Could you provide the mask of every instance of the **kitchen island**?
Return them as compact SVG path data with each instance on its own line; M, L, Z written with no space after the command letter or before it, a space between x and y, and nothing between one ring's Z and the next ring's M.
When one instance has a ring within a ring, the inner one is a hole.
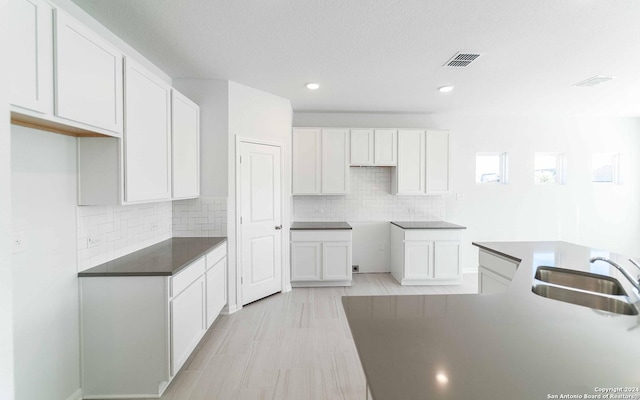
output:
M563 242L485 242L474 244L484 250L517 262L517 270L505 292L487 295L381 296L343 297L343 305L367 380L371 396L374 400L397 399L493 399L497 400L571 398L640 398L640 364L638 360L640 337L640 317L636 315L620 315L541 297L532 292L535 270L541 264L608 275L618 280L630 297L638 304L638 293L616 269L600 262L589 264L590 257L605 256L624 265L635 276L640 271L634 271L626 256Z

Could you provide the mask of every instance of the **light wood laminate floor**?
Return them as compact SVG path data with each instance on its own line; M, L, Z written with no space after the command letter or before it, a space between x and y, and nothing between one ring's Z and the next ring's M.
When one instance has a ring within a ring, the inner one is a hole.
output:
M341 296L477 293L477 273L464 274L463 284L454 286L400 286L390 274L354 274L352 287L322 288L294 288L291 292L277 294L248 305L234 314L220 316L162 397L165 400L297 399L365 400L365 379L341 303Z

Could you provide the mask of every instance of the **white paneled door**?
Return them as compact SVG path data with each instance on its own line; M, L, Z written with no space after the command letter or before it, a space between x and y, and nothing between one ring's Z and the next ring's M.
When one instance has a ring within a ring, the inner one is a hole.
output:
M282 291L282 256L281 183L281 147L262 144L240 142L240 191L239 195L241 214L241 259L242 281L242 305L246 304L278 292Z

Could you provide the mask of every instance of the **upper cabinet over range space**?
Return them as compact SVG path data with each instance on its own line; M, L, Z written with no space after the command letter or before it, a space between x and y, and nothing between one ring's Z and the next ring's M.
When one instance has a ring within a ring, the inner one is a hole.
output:
M351 129L350 133L351 139L351 149L350 166L397 166L397 130L393 129Z
M292 137L293 179L293 195L346 195L349 190L349 166L386 166L393 167L391 174L392 178L390 190L393 195L424 195L448 193L450 189L449 136L448 131L436 131L421 129L294 128Z
M199 106L171 88L170 84L125 55L120 49L47 0L10 0L13 44L11 58L11 123L78 136L78 189L80 205L126 204L199 197Z

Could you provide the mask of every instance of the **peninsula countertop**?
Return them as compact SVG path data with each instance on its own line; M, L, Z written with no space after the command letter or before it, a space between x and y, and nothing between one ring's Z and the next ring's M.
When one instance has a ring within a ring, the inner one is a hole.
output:
M186 237L182 238L172 238L97 266L78 273L78 277L138 276L169 276L174 275L200 257L212 250L226 243L226 237Z
M640 317L611 314L538 296L531 291L535 269L541 264L611 275L620 282L633 300L637 302L638 294L617 270L602 262L590 264L589 257L605 256L621 262L628 260L626 256L563 242L484 242L473 245L509 257L520 264L506 293L485 295L376 296L342 297L346 314L367 380L374 400L399 399L461 399L530 400L560 398L560 395L580 395L586 398L585 394L611 398L640 399L640 363L638 359L640 338ZM612 390L621 390L614 395L626 395L630 397L613 397Z

